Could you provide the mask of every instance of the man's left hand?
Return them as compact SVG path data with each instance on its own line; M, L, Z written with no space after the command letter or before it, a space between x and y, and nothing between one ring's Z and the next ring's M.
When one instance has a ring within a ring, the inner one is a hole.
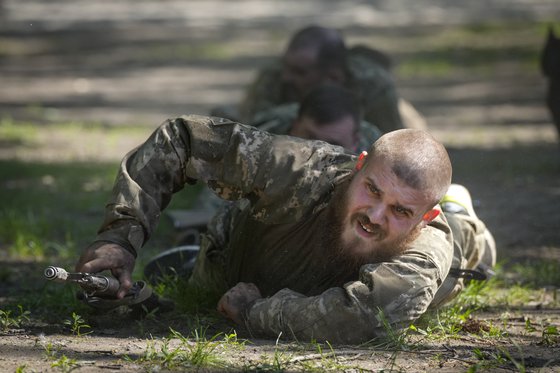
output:
M222 315L232 320L237 324L242 324L243 322L242 316L248 307L250 303L258 299L262 298L260 291L256 285L252 283L246 283L240 282L223 295L218 303L217 309Z

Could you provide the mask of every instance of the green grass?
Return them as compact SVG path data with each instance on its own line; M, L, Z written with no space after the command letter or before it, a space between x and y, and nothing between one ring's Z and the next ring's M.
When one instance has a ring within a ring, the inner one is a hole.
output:
M490 22L456 27L447 27L436 34L432 32L422 33L409 33L404 40L398 40L400 51L407 51L399 54L396 74L401 77L443 77L464 74L478 74L482 76L490 76L501 70L504 66L509 69L514 68L523 73L533 73L539 69L539 57L545 40L548 23L520 22Z

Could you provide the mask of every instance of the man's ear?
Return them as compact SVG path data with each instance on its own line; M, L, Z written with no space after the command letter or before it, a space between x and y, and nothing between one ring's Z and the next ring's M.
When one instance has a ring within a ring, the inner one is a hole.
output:
M440 213L441 211L437 209L432 209L427 212L424 215L422 219L422 222L424 226L428 224L434 220Z
M357 162L355 166L356 171L360 171L364 164L368 154L366 151L362 151L359 156Z

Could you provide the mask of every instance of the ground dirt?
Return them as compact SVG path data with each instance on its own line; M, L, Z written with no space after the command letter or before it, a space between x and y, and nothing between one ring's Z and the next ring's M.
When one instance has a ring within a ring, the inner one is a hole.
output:
M114 125L140 124L153 127L168 117L185 113L205 114L213 105L237 102L255 70L280 51L289 33L308 23L320 23L340 28L351 41L377 44L392 54L397 62L430 52L406 43L406 35L439 38L466 24L560 20L560 6L555 0L471 1L452 4L447 1L271 1L131 1L38 1L0 0L0 116L40 123L63 121L91 121ZM560 263L560 156L557 134L544 105L545 81L537 70L521 69L506 59L493 65L492 74L457 71L442 77L396 76L400 92L424 115L432 132L448 146L454 167L454 180L467 186L473 194L478 214L492 230L497 241L499 261L524 263L527 259L544 259ZM548 307L556 297L554 288L539 301L513 309L495 309L476 317L479 326L500 324L504 317L509 317L508 338L484 339L466 333L452 340L423 342L421 350L394 353L362 347L341 346L334 349L339 362L358 370L463 371L480 361L471 352L478 348L484 356L498 350L512 359L497 370L522 370L511 361L519 362L529 371L560 371L560 347L557 340L546 344L539 331L528 330L526 321L560 327L560 310ZM144 356L148 343L142 331L148 328L156 343L169 334L169 324L181 332L187 330L171 316L167 320L139 322L113 315L91 317L95 332L79 338L57 323L38 323L0 334L0 371L13 371L24 364L26 371L55 371L45 353L46 345L77 361L76 372L105 371L136 371L148 369L125 358ZM224 359L256 367L265 354L273 355L289 345L275 345L275 341L252 341L244 350L221 352ZM321 360L314 350L284 353L286 370L303 370L301 363ZM102 158L118 159L128 150L126 142L116 149L106 149ZM5 261L0 266L19 266L28 274L35 264ZM57 157L56 149L48 149L43 153L30 153L21 157ZM73 143L64 143L65 151L72 152ZM539 44L539 37L527 36Z

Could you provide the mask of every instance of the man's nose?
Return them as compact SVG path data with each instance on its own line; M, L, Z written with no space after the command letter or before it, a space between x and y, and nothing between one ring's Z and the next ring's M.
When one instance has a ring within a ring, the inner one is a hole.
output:
M376 224L382 226L384 226L386 219L386 207L382 205L375 205L377 206L372 206L367 209L366 213L369 219L372 224Z

